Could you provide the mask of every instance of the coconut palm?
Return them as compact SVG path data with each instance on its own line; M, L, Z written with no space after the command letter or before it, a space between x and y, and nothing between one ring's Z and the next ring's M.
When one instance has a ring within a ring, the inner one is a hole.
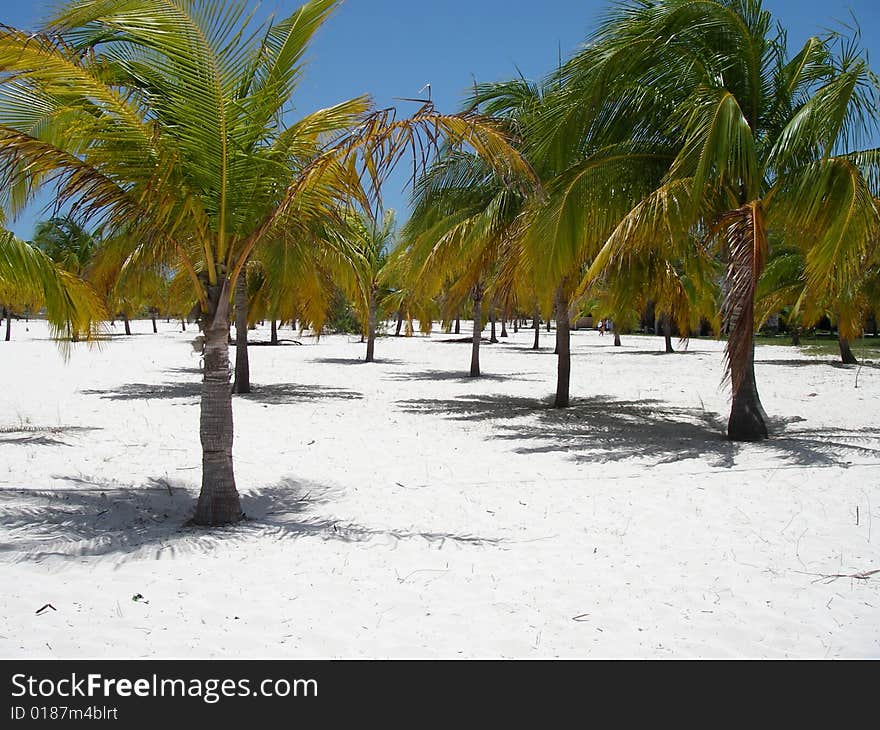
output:
M386 285L390 272L386 268L395 232L395 214L393 210L386 210L381 221L364 213L349 216L345 233L350 252L348 276L343 276L344 287L352 300L367 341L365 362L373 362L379 317L385 320L394 307L392 297L393 291Z
M57 216L38 223L35 228L32 243L67 271L77 276L83 277L99 245L99 237L89 231L71 216Z
M756 323L759 328L775 313L785 312L789 328L799 333L802 323L814 323L825 317L836 324L841 362L845 364L858 364L849 342L861 335L865 321L880 308L880 299L876 296L880 288L880 249L876 248L864 259L860 268L861 272L852 289L842 292L829 288L813 291L807 289L806 262L803 251L799 247L777 245L771 252L756 291Z
M443 292L443 319L454 317L468 298L473 308L473 332L470 377L480 377L480 345L483 326L483 303L490 280L500 257L502 247L521 208L521 196L497 176L489 165L472 153L464 151L447 151L418 182L413 212L402 233L402 242L397 255L404 258L409 281L422 300L430 299Z
M470 377L480 377L480 345L482 337L484 299L489 296L489 317L492 324L491 341L495 343L495 312L499 303L504 311L513 303L518 288L528 287L529 271L521 265L522 214L527 202L540 188L537 182L545 177L542 168L529 154L528 141L523 137L529 120L541 104L545 89L522 78L511 81L476 86L467 103L467 108L498 120L515 140L537 176L531 185L518 184L473 154L448 149L417 184L413 214L404 229L400 253L410 261L411 279L422 293L433 296L443 291L444 319L456 318L467 299L472 304L474 325L472 344Z
M67 341L72 333L82 336L89 336L96 333L96 324L104 317L104 310L99 299L88 285L53 261L39 249L18 239L10 231L0 231L0 301L9 304L14 302L23 304L31 309L45 308L47 320L57 339ZM7 305L6 318L12 317Z
M594 276L618 256L663 254L695 236L724 257L726 265L724 312L729 339L726 353L733 393L727 434L733 440L759 440L769 435L754 376L755 289L767 258L769 236L804 247L807 285L816 290L820 285L843 291L851 288L877 225L877 210L870 189L876 178L878 153L852 151L874 126L877 112L873 100L875 79L855 43L836 35L810 39L798 53L789 56L785 36L758 0L651 0L624 3L613 11L587 50L566 69L571 85L577 89L599 89L611 99L628 99L643 118L632 139L667 150L671 141L677 152L656 188L637 203L614 230L588 274ZM568 124L578 125L580 111L562 114Z
M315 220L330 216L357 188L358 160L365 160L373 188L381 183L386 162L397 160L422 131L434 139L446 133L471 144L511 169L524 169L497 129L474 118L444 117L426 105L411 119L397 120L390 111L370 115L370 100L364 96L314 113L287 127L284 118L303 68L302 59L310 39L338 4L335 0L311 0L285 19L255 25L242 2L227 5L219 0L197 0L156 3L149 0L76 0L62 7L41 34L5 28L0 32L0 187L8 192L8 204L15 209L45 183L55 183L60 204L70 204L75 215L105 226L107 236L124 233L130 247L124 252L127 267L166 265L189 276L205 338L201 406L202 486L194 520L199 525L226 524L243 516L232 463L233 432L228 345L230 297L243 267L257 248L268 240L293 240ZM340 141L333 136L353 127Z

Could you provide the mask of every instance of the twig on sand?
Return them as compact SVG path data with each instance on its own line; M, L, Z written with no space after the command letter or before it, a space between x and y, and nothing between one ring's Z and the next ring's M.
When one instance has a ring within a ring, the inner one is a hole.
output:
M573 619L571 620L578 622L583 622L587 620L590 614L586 613L585 613L571 618Z
M866 581L876 574L880 573L880 568L874 570L866 571L849 574L831 574L811 573L800 571L795 571L806 575L817 576L813 583L821 582L830 583L840 579L848 579Z
M53 611L57 611L57 610L52 604L48 603L44 605L41 608L36 611L36 615L40 615L47 609L52 609Z
M397 573L397 579L400 584L404 583L411 577L417 574L422 573L435 573L444 574L449 572L448 568L446 569L421 569L415 570L411 572L402 578ZM432 579L432 581L443 576L438 574L437 578Z

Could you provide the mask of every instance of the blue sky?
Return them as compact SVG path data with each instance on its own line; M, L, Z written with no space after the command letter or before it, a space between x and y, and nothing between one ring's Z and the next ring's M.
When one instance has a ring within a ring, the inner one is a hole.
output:
M510 78L520 71L529 78L537 78L556 66L561 51L564 58L579 46L609 3L605 0L346 0L316 37L309 55L310 64L295 101L302 114L368 92L380 106L392 105L396 98L417 96L425 83L431 82L434 100L441 111L455 111L473 80L488 81ZM880 5L877 0L849 0L841 3L816 0L765 0L765 6L786 26L793 46L827 27L840 27L836 21L851 22L850 11L859 21L865 46L876 69L880 71ZM0 23L32 30L46 16L53 3L36 0L0 0ZM35 205L10 226L20 237L31 238L34 222L47 215ZM405 209L406 196L401 189L406 176L402 174L391 180L385 194L386 206ZM288 14L300 4L294 0L269 0L262 3L260 13Z

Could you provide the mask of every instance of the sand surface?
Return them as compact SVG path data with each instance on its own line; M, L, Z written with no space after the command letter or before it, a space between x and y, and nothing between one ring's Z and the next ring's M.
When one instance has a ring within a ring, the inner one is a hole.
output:
M621 349L596 332L573 332L572 409L549 409L557 362L545 332L542 352L532 352L530 330L483 349L484 379L468 379L469 347L443 336L379 339L376 364L361 364L364 347L351 337L302 338L303 346L251 347L252 396L234 398L236 475L249 521L230 529L206 531L186 527L200 483L198 427L199 357L172 322L153 335L149 321L140 321L131 337L117 336L97 350L78 345L66 364L41 323L14 323L14 341L0 348L0 657L880 657L880 572L880 517L880 368L869 364L859 371L785 347L758 348L758 384L776 436L762 445L732 444L722 437L729 399L722 385L722 344L693 340L685 353L662 355L663 338L625 337ZM268 340L267 327L251 335Z

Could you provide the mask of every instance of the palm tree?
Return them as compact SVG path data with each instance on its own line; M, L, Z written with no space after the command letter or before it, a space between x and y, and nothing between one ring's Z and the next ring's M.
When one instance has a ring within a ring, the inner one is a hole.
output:
M99 245L99 237L90 232L70 215L54 217L38 223L35 228L32 243L51 259L76 276L83 277Z
M448 149L418 182L413 212L402 233L402 241L396 255L405 261L394 265L406 271L409 282L423 300L431 298L443 291L444 319L455 317L467 299L471 300L473 311L473 332L470 377L481 376L479 356L483 326L483 302L505 247L510 238L524 198L522 192L497 175L490 165L473 153Z
M521 217L521 266L528 271L543 309L551 302L556 321L557 387L554 405L558 408L569 407L571 362L570 339L571 313L579 292L583 293L587 285L579 286L585 271L616 226L637 199L661 178L663 165L670 159L670 151L656 144L652 147L633 137L641 122L637 107L621 103L620 98L606 97L599 91L600 84L591 79L585 92L568 80L569 68L564 66L545 82L523 125L527 158L541 161L540 175L543 183L543 195L531 197ZM573 125L564 115L574 113L580 126Z
M10 231L0 231L0 302L23 302L35 310L45 306L47 319L54 334L60 342L68 342L71 333L88 337L96 333L96 325L104 316L104 310L99 299L88 285L54 262L39 249L19 240ZM6 309L7 319L12 314Z
M727 434L733 440L760 440L769 435L754 373L755 291L768 254L770 236L803 248L807 262L806 279L812 290L824 285L843 291L851 287L879 222L869 183L876 179L878 153L851 151L875 126L877 114L873 101L874 78L855 42L836 35L810 39L796 55L789 56L784 32L774 28L771 16L757 0L651 0L625 3L613 12L591 45L568 70L573 86L599 88L611 99L634 99L643 121L632 139L667 150L671 141L677 152L655 189L639 201L614 230L588 275L594 277L618 256L645 256L681 248L682 242L694 237L724 256L727 265L723 309L728 333L727 365L732 387L732 404Z
M756 291L756 323L759 328L774 314L781 311L786 312L789 328L798 333L802 322L814 323L825 317L836 323L840 355L842 364L858 364L849 342L862 334L864 323L880 306L877 294L880 289L880 248L876 248L862 261L859 278L854 281L854 287L845 292L837 291L832 287L812 292L807 285L804 251L797 247L776 244L770 255Z
M231 294L241 271L258 246L270 240L293 240L315 220L334 215L341 202L359 189L356 149L361 151L374 188L379 186L388 167L426 129L433 140L445 134L466 141L510 169L523 168L498 129L475 118L443 117L426 104L412 119L397 120L390 111L371 114L370 100L364 96L314 113L287 127L284 121L310 39L339 3L335 0L310 0L287 18L254 26L243 3L224 5L220 0L156 3L145 0L76 0L61 8L42 33L32 34L4 27L0 33L0 188L16 191L9 199L16 205L48 181L56 184L60 204L72 204L74 213L104 224L108 236L123 232L129 245L124 254L128 266L166 265L189 276L205 337L200 429L202 448L202 486L193 522L202 526L235 522L243 516L232 461L233 430L228 345Z
M344 277L345 287L353 302L367 340L365 362L373 362L378 321L380 314L384 320L390 312L388 307L393 291L386 286L389 273L386 269L390 248L395 232L395 214L393 210L386 210L381 222L364 213L349 216L346 234L350 248L349 267L349 276Z

